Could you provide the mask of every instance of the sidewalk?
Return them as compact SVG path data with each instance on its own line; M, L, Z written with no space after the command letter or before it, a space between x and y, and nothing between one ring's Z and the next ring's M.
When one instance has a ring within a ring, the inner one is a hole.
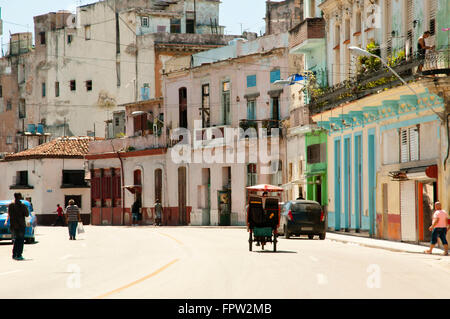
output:
M357 244L366 247L383 249L396 252L422 253L428 248L421 245L412 244L379 239L376 239L358 236L352 235L347 235L330 232L327 232L327 239L336 241L340 242ZM435 248L433 250L433 255L439 255L443 253L443 249Z

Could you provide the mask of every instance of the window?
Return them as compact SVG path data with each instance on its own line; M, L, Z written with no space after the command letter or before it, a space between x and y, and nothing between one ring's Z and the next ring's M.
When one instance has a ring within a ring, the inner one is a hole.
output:
M414 127L405 128L400 130L400 162L403 163L413 161L419 161L419 126Z
M141 26L144 27L149 27L149 18L147 17L141 17Z
M85 28L85 40L90 40L91 38L91 27L90 25L86 25Z
M254 100L248 100L247 103L247 120L256 120L256 101Z
M298 177L300 180L303 174L303 161L299 161L298 164Z
M202 126L203 128L208 127L210 127L210 99L209 84L205 84L203 85L202 86L202 107L201 111L202 115Z
M46 83L44 83L46 82L42 83L42 97L45 97L46 95Z
M254 87L256 87L256 75L249 75L251 76L247 76L247 88Z
M87 185L85 181L85 171L83 170L63 170L62 175L62 188L66 187L78 187L76 186L86 187Z
M7 145L13 144L13 140L12 136L7 136L6 139L6 144L9 144Z
M180 19L171 19L170 24L170 32L173 33L181 33L181 23Z
M350 19L346 19L345 22L345 37L344 41L346 41L350 40L350 29L351 27L350 23Z
M3 96L2 91L3 93L2 87L0 84L0 98L3 97Z
M272 168L272 184L275 185L282 185L282 162L280 159L279 161L275 161L271 162Z
M16 185L19 186L28 186L28 171L17 171L16 176Z
M188 123L187 110L187 89L185 88L180 88L179 91L179 126L182 128L187 128Z
M247 165L247 186L253 186L257 184L257 165L252 163Z
M70 89L71 91L75 91L76 89L76 82L75 80L71 80L70 83Z
M22 119L26 117L26 106L25 101L24 99L20 99L19 102L19 118Z
M222 124L227 125L231 124L231 119L230 112L231 104L230 87L230 83L228 80L227 82L223 82L222 89Z
M39 33L40 43L41 45L45 45L46 43L46 36L45 32L41 32Z
M191 34L195 33L195 20L193 19L186 19L186 33L190 33Z
M148 125L147 114L142 114L137 116L136 116L133 118L134 122L134 130L135 136L141 134L142 134L143 131L148 129L149 128Z
M88 91L92 91L92 80L88 80L87 82L86 80L86 90Z
M149 83L144 83L143 87L141 89L141 100L145 101L150 99L150 90Z
M355 16L356 21L355 26L355 32L361 32L361 28L362 20L361 11L357 11L356 14L356 18Z
M292 182L293 176L293 164L291 163L289 163L288 178L289 183L291 180Z
M281 76L280 69L276 69L278 70L274 70L270 72L270 83L274 83L276 81L281 79Z
M12 109L12 104L11 100L7 100L6 111L8 111Z
M272 105L271 112L271 119L274 120L280 120L280 114L279 101L279 97L275 97L271 98Z
M55 97L59 97L60 95L60 91L59 82L55 82Z
M69 34L67 37L67 42L68 44L72 43L73 39L73 35Z
M321 163L326 161L325 154L326 156L326 147L325 143L321 143L323 144L317 144L311 145L307 147L307 160L308 164L312 164Z

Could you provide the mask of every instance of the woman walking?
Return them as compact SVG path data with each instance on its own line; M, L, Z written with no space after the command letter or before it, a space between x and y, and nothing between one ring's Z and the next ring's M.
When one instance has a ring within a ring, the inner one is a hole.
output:
M78 223L78 222L82 222L81 221L80 211L77 205L75 205L75 201L72 199L67 203L70 204L66 207L65 214L66 222L68 225L70 240L76 240L76 237L75 239Z

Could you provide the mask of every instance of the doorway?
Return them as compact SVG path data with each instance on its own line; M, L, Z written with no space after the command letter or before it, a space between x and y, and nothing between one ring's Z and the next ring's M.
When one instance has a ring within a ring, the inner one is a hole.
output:
M187 219L186 198L186 190L187 192L186 183L186 168L184 167L179 167L178 170L178 220L180 225L186 225L187 223Z

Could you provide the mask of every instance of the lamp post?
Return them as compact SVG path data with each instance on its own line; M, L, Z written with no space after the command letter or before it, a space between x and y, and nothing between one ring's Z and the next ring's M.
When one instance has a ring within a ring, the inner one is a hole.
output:
M394 70L390 67L386 61L385 61L379 56L369 52L361 48L353 46L350 46L349 49L354 55L372 57L379 59L382 63L385 66L406 86L415 94L418 100L420 100L420 98L417 92ZM441 121L442 121L446 120L439 114L430 107L431 110L439 117Z

